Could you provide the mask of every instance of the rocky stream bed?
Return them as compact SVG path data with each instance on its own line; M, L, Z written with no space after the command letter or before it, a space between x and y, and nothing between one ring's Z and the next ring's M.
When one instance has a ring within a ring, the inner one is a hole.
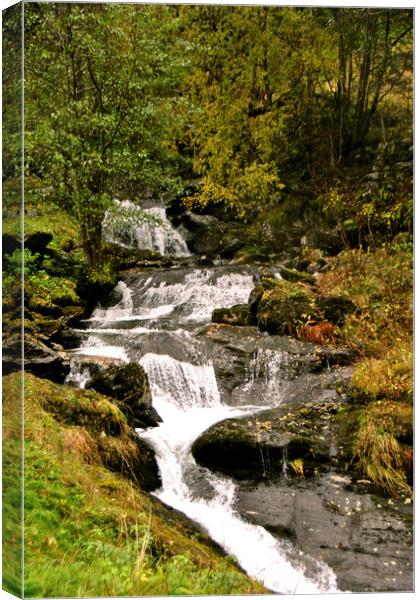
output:
M119 250L120 270L117 287L88 292L89 300L83 309L65 301L54 315L45 307L28 306L25 310L31 324L28 331L26 368L35 374L78 387L90 387L113 398L122 408L145 446L148 459L142 485L166 503L198 522L228 553L234 554L242 567L273 591L283 593L346 591L358 592L409 591L413 587L412 504L407 498L386 499L373 485L353 472L349 445L352 438L343 415L350 401L347 395L354 356L348 349L312 343L287 334L290 320L313 304L311 280L277 259L246 264L228 259L190 254L190 250L202 250L204 220L190 218L189 249L178 231L175 237L170 228L158 239L160 255L153 246L148 253L127 249ZM337 321L353 306L338 299L335 303L315 307ZM273 279L293 286L294 304L273 287ZM13 370L18 338L5 349L6 368ZM38 324L31 317L31 311L39 314ZM111 243L122 243L114 232ZM332 315L331 306L340 308Z

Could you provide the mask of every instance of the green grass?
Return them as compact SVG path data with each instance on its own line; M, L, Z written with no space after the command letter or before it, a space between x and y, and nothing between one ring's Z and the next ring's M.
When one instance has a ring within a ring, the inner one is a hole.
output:
M97 426L109 419L116 419L121 430L116 433L123 444L125 425L106 398L62 387L29 375L25 375L25 597L57 597L229 594L265 593L265 589L238 570L230 559L221 556L209 546L203 545L187 532L174 513L157 504L151 497L120 476L109 471L102 465L95 446L100 435ZM4 430L8 441L13 409L17 399L16 375L4 377ZM6 589L12 590L11 569L5 569ZM10 460L9 478L18 476L17 465ZM13 451L12 445L5 443L6 462ZM6 494L6 513L14 498ZM75 417L72 423L69 409L73 404ZM91 419L83 419L90 413Z

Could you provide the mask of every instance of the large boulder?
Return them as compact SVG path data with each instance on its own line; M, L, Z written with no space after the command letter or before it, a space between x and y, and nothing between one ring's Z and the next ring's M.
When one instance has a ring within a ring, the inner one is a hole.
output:
M278 281L273 289L264 291L260 298L256 311L256 318L259 326L263 331L267 331L272 334L278 334L282 335L294 333L298 325L307 321L310 316L316 312L315 303L315 297L311 291L305 284L286 281Z
M374 490L365 480L356 480L344 472L333 471L312 479L288 478L276 483L262 482L250 486L248 482L237 486L235 508L245 520L265 528L278 538L290 540L306 557L305 566L310 568L308 558L314 557L313 568L320 559L332 568L337 578L339 590L351 592L407 591L412 589L413 534L411 525L412 507L401 500L384 501L384 497L373 494Z
M214 425L204 432L193 444L192 453L198 463L216 471L228 474L237 478L254 480L273 479L283 476L286 472L302 476L310 476L320 471L331 459L331 434L327 427L331 420L331 416L337 411L338 403L330 400L309 406L302 407L296 410L286 405L251 416L224 420Z
M162 420L152 405L151 395L147 376L143 368L138 363L130 363L122 366L118 365L114 365L106 369L100 369L86 385L86 389L93 389L100 393L110 397L117 402L120 409L126 416L129 424L136 428L143 428L155 426Z

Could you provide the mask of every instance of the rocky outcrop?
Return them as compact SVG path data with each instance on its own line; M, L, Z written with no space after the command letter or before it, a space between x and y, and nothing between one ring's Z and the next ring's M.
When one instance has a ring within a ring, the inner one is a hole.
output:
M323 343L332 337L334 326L343 324L346 316L356 311L356 306L350 299L339 296L319 296L311 286L301 278L295 281L267 279L263 278L252 291L248 302L253 321L258 324L261 330L274 334L298 334L312 341ZM325 340L315 332L315 336L311 338L307 329L304 328L308 325L309 327L322 325L329 334Z
M250 479L254 480L271 479L275 480L287 473L306 477L320 472L325 464L337 461L339 441L333 439L334 435L331 429L332 417L337 411L339 403L329 401L294 409L287 404L252 416L225 420L214 425L204 432L194 443L192 449L193 454L198 463L214 470L231 475L239 479Z
M262 292L256 308L254 308L258 325L262 330L274 334L285 335L294 333L298 325L308 320L316 311L314 294L305 284L286 281L279 281L273 288Z
M98 371L86 385L86 389L92 389L113 399L126 417L128 422L132 427L139 428L144 428L156 426L162 420L152 405L152 401L147 376L143 368L136 363L131 363L123 366L113 365L104 369L98 369Z
M277 483L265 482L250 486L245 482L237 487L235 508L245 520L264 527L277 538L290 540L306 555L325 562L335 571L339 590L357 592L401 591L412 589L411 577L413 556L412 549L413 536L411 523L413 510L411 504L404 504L404 500L387 500L374 494L373 486L364 480L353 479L348 473L332 471L312 479L286 478Z

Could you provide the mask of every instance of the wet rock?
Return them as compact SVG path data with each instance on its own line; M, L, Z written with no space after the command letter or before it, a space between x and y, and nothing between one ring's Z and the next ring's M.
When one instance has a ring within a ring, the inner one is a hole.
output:
M248 304L239 304L241 305L236 305L229 308L218 308L213 311L212 316L212 321L215 323L222 323L232 325L239 325L244 326L251 325L253 320Z
M244 326L240 327L223 324L214 324L201 331L200 336L206 343L215 371L222 400L237 407L249 403L250 393L254 404L264 406L273 402L273 393L277 396L279 402L286 398L307 398L312 401L314 394L324 394L318 388L317 381L331 381L331 386L339 385L342 393L347 390L353 370L354 353L347 349L319 345L288 336L269 336L254 326ZM315 374L307 382L296 379L305 374Z
M143 428L157 425L161 419L152 405L152 401L147 376L143 368L134 362L123 366L114 365L106 369L100 369L86 385L86 389L93 389L117 401L120 410L125 414L130 425L137 428Z
M237 499L235 507L244 519L268 529L272 534L281 539L290 539L306 555L326 562L336 573L339 590L353 592L412 591L412 536L412 523L406 518L404 501L388 500L374 494L374 490L363 488L344 473L333 471L311 479L286 478L274 483L252 484L248 482L240 483L237 489Z
M227 419L214 425L204 432L193 444L192 453L199 464L223 473L231 475L238 479L251 479L256 480L277 478L283 476L285 470L307 476L313 475L326 463L330 461L331 433L326 429L332 415L337 409L337 403L331 402L309 407L305 407L295 410L286 405L248 417Z

